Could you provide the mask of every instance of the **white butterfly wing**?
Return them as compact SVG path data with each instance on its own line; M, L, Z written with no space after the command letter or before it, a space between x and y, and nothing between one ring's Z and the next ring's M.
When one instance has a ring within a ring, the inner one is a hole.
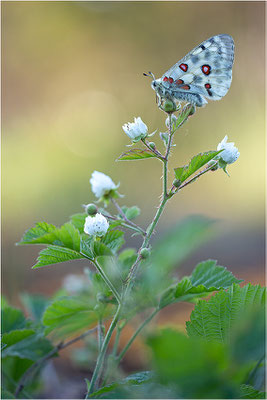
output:
M234 42L231 36L224 34L220 34L212 37L204 41L168 70L162 77L163 85L177 92L177 97L181 91L189 93L197 93L210 99L215 100L219 100L226 94L230 87L232 79L232 67L234 59Z

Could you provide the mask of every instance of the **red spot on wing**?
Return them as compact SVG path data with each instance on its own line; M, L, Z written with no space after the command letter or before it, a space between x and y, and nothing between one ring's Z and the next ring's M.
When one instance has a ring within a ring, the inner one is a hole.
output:
M179 68L185 72L188 70L188 65L183 63L179 65Z
M188 90L190 89L190 86L189 85L185 85L181 87L181 89Z
M168 77L165 76L163 79L164 82L168 81Z
M211 87L210 83L206 83L205 86L206 89L210 89Z
M174 79L170 77L168 80L170 84L171 83L172 84L174 80L172 80Z
M181 79L179 79L174 82L178 85L179 85L184 83L185 82Z
M211 71L211 67L208 65L202 65L202 71L205 75L209 75Z

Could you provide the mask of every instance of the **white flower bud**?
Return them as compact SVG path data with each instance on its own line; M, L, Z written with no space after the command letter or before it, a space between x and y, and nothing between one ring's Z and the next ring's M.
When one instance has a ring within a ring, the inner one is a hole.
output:
M122 127L124 131L128 136L134 143L146 137L148 133L148 129L146 125L139 116L138 118L134 118L134 122L132 123L128 123L123 125Z
M240 155L240 154L237 147L235 147L233 142L231 142L227 143L228 138L227 134L222 141L218 144L217 149L218 150L225 150L218 154L218 157L222 159L225 163L229 164L233 163L237 160Z
M105 235L108 229L109 225L108 221L107 220L102 214L98 213L93 217L89 216L85 218L84 231L87 235L101 236Z
M96 171L94 171L90 180L92 191L98 199L106 194L107 194L112 190L114 190L118 188L109 176L108 176L103 173Z
M82 275L68 274L63 280L63 288L68 292L71 294L75 294L81 292L87 288L88 287L88 283L85 280L85 279L84 275Z

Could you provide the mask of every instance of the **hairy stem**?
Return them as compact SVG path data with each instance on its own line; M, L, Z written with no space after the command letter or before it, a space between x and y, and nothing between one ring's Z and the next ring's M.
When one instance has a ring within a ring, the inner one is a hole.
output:
M143 329L154 317L159 311L159 310L157 307L148 318L139 326L130 339L123 349L117 357L116 360L118 364L122 359L132 344L135 339L138 335Z
M119 304L115 314L112 321L110 325L107 333L104 339L101 350L98 356L97 362L94 370L89 389L86 396L87 400L93 392L94 392L97 387L97 381L98 381L102 371L102 367L109 342L111 338L113 332L116 327L119 317L121 310L121 304Z
M125 214L117 202L114 198L111 198L111 200L114 205L125 222L127 222L127 224L132 226L133 227L138 231L142 233L144 235L146 235L146 233L143 229L127 218Z
M96 268L103 279L113 294L119 304L121 303L121 298L117 290L111 282L105 273L102 268L99 264L96 259L93 260L90 258L85 254L81 252L82 255L86 258L93 262Z

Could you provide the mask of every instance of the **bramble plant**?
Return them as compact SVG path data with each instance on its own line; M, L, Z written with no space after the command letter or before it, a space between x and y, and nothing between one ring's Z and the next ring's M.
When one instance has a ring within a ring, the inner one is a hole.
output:
M123 129L135 146L118 156L119 161L143 160L151 158L157 159L163 167L162 193L156 214L145 230L133 221L139 216L140 210L137 206L123 207L119 187L109 176L95 170L90 180L92 190L98 201L84 206L84 212L71 215L70 220L59 228L45 222L39 222L25 233L19 244L41 244L46 246L39 254L34 269L70 260L87 259L95 269L85 268L83 275L72 275L65 278L62 290L49 300L37 296L24 295L21 300L33 319L27 319L21 311L3 302L3 351L4 398L31 398L38 389L38 374L47 361L75 342L83 340L88 344L90 337L96 342L97 359L84 360L93 370L84 389L87 398L264 398L262 387L264 360L264 321L263 312L265 288L250 284L240 287L241 281L214 260L206 260L197 265L191 275L179 279L173 274L181 261L210 235L213 221L203 217L194 217L182 221L151 247L151 238L167 203L187 186L199 180L206 173L219 173L239 158L239 152L233 143L227 143L227 135L215 149L196 154L185 166L177 166L169 179L168 163L178 130L195 114L196 107L189 103L183 106L166 99L159 106L167 115L166 124L167 130L158 135L158 143L150 141L150 137L157 137L155 132L150 134L147 125L138 117L131 123L123 125ZM196 304L186 327L186 335L175 328L155 329L145 338L151 353L151 370L139 372L123 379L120 363L136 338L159 312L170 305L178 302L190 302ZM123 246L125 229L141 237L142 243L138 251ZM121 345L121 333L129 324L136 328L125 347Z

